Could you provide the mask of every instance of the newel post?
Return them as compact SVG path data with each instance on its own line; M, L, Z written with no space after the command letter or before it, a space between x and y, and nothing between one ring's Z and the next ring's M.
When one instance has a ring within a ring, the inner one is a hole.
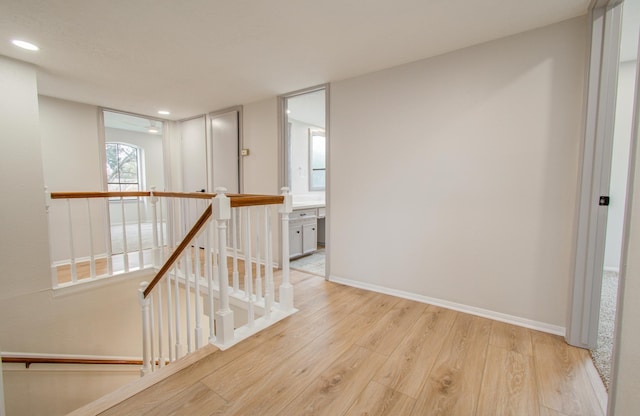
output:
M289 215L292 211L292 197L288 187L281 188L284 199L283 203L280 209L282 228L282 283L280 287L280 307L285 311L289 311L294 308L293 301L294 292L293 291L293 287L290 282L290 272L289 255L290 251L289 246Z
M218 277L220 301L218 310L215 314L216 330L216 342L222 345L229 344L234 338L234 315L229 306L229 294L227 256L227 226L228 222L231 217L231 207L230 200L225 194L227 188L216 188L217 195L213 198L212 205L214 218L216 222L218 241Z
M140 372L141 376L147 375L151 370L151 362L150 335L150 298L145 298L144 292L149 283L145 281L140 283L138 291L139 303L141 307L142 319L142 342L143 346L142 357L143 365Z

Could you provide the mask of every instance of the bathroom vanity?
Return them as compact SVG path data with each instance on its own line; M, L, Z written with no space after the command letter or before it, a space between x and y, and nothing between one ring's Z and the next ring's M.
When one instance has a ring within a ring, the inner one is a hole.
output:
M294 204L293 210L289 217L289 250L290 258L294 258L313 253L318 249L318 244L324 245L324 226L326 209L324 204L319 204L307 203L305 204Z

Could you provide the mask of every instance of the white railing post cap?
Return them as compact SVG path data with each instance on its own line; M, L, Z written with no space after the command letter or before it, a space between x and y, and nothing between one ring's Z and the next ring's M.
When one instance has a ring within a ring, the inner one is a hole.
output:
M280 210L280 213L291 213L293 209L292 208L292 196L288 187L283 187L281 188L282 194L281 194L284 198L284 200L282 206Z
M216 195L213 199L213 213L216 220L227 220L231 218L231 210L230 199L224 193L228 190L223 187L216 188Z

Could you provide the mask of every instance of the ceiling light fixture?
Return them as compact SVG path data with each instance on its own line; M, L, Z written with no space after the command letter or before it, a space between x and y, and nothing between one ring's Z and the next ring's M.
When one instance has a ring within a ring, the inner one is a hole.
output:
M29 50L32 51L38 51L39 47L32 43L26 41L15 39L13 41L12 39L12 44L23 49Z
M160 131L159 130L155 128L149 128L148 131L149 133L156 134Z
M164 110L159 110L157 113L161 115L169 115L171 114L170 111Z

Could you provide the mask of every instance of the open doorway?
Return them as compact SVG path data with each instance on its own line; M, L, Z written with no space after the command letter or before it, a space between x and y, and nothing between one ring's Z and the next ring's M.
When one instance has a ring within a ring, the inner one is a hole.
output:
M618 71L612 157L609 189L610 203L608 207L604 262L597 339L595 347L590 349L595 365L608 389L611 376L611 365L616 311L617 307L619 277L626 197L632 127L637 64L638 37L640 32L640 0L626 0L623 5L622 14L622 27L620 45L620 62Z
M154 190L165 191L164 135L165 129L162 120L110 110L102 110L102 117L104 121L103 128L106 190L110 192L130 192ZM119 197L109 198L107 205L110 227L109 240L114 269L128 270L142 267L141 262L146 264L150 261L153 242L152 206L138 197ZM128 256L135 251L139 256ZM161 225L166 231L166 226L162 220Z
M283 184L291 190L294 210L290 216L289 236L291 268L323 276L327 275L327 237L326 228L327 214L327 151L328 143L326 110L327 106L327 90L325 85L287 94L281 97L282 113L282 138L284 154L283 161Z

